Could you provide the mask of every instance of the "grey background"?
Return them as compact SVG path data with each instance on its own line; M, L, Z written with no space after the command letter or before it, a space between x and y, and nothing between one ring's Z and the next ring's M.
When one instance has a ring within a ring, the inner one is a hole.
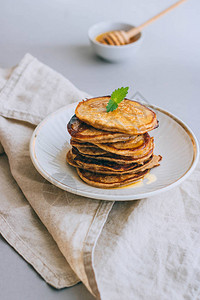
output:
M174 2L170 0L143 0L139 1L135 0L103 0L99 1L89 0L36 0L32 1L26 0L0 0L0 67L6 67L13 66L28 52L64 75L78 87L95 96L109 94L116 88L123 86L130 86L129 97L138 92L148 101L166 109L178 116L189 125L199 139L200 135L199 127L200 109L199 93L200 89L200 4L199 0L189 0L181 6L144 30L143 36L144 40L140 50L132 59L124 63L110 64L98 58L92 53L87 36L88 28L95 23L103 20L124 21L137 26ZM65 299L69 300L82 299L94 299L81 283L74 287L57 291L46 284L40 277L1 237L0 240L0 300L26 299L35 300Z

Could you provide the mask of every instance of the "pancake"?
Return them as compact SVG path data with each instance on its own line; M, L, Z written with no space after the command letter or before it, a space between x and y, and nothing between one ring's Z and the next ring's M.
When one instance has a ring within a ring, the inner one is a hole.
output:
M91 143L87 142L79 141L73 138L70 139L70 144L75 147L78 148L82 149L88 151L90 151L90 148L97 149L95 150L99 149L96 153L97 154L101 152L102 154L105 152L101 151L100 151L100 148L105 149L103 148L108 148L107 152L108 151L109 152L109 147L112 148L112 152L114 152L118 150L119 149L127 149L131 148L132 149L141 146L147 138L146 136L141 135L139 136L134 136L130 137L130 139L126 141L117 142L103 143L99 144Z
M111 112L106 112L106 107L110 99L110 96L101 97L88 99L79 103L76 108L75 113L78 118L79 119L84 122L95 128L107 131L124 133L130 135L136 135L140 134L145 133L152 130L158 126L158 122L155 113L151 110L138 102L127 99L125 99L119 104L117 109Z
M94 147L88 147L84 145L85 146L78 146L74 147L82 154L87 155L92 155L96 156L99 155L103 155L107 153L105 150L101 149L98 147L94 145L92 146Z
M81 121L74 115L70 120L67 126L68 131L73 138L75 140L81 142L94 142L103 143L121 141L128 140L133 137L132 136L121 133L115 133L97 129Z
M89 149L90 154L81 153L77 148L73 147L72 148L72 153L75 154L84 154L84 156L91 159L94 158L104 161L111 161L117 163L129 163L127 164L133 163L137 163L141 164L147 160L151 157L153 153L153 149L150 150L145 156L138 158L134 158L130 156L124 156L113 154L114 153L105 152L105 154L101 155L96 154L96 152L93 153L91 148Z
M106 152L113 153L118 155L127 156L131 156L134 158L138 158L146 155L153 147L154 146L153 139L146 133L147 134L136 136L134 136L134 138L127 141L111 143L100 143L96 144L88 143L82 143L75 141L71 138L70 143L78 149L82 154L95 155L102 155L108 153Z
M133 145L139 142L145 138L145 136L141 135L132 135L134 136L129 136L129 139L122 141L117 141L111 140L108 142L98 143L98 141L88 142L75 139L72 137L70 140L70 144L74 146L83 146L94 147L95 144L114 144L118 145L118 148L122 147L120 148L125 149L123 148L127 145ZM131 148L128 146L127 146L127 148Z
M94 173L89 171L77 168L77 172L79 176L83 181L92 186L100 188L114 188L130 184L135 182L143 178L149 171L147 170L143 172L136 173L136 174L108 175Z
M86 146L90 147L96 143L100 143L100 142L96 139L92 141L80 140L73 137L71 137L70 142L71 144L76 146L77 145L88 145ZM115 139L111 139L106 141L103 140L101 143L106 144L107 143L112 143L125 142L132 141L132 142L137 139L140 135L135 135L131 136L127 136L129 137L126 139L122 139L120 140L119 138Z
M70 140L70 143L72 146L79 147L77 146L90 148L93 147L97 147L93 144L88 142L84 142L76 140L75 141L72 137Z
M145 171L146 169L150 169L154 167L159 165L159 161L161 160L161 156L152 155L154 156L150 157L148 161L141 165L136 164L138 163L126 164L118 164L111 162L102 162L101 160L93 159L89 159L81 155L73 155L72 151L70 150L67 154L67 159L68 163L75 167L77 167L97 173L108 174L117 174L132 173L136 173L141 171Z
M134 158L139 158L145 156L150 150L154 148L154 141L152 136L151 139L149 135L147 135L144 137L137 143L135 145L130 142L122 142L120 143L124 143L124 149L123 149L121 144L119 147L119 143L105 144L97 144L95 145L105 151L113 153L119 155L127 156L131 156Z

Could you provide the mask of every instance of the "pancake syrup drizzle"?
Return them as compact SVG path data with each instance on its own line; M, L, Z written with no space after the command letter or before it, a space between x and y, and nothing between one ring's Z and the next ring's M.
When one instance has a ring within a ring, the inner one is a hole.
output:
M145 175L144 179L141 179L135 182L125 186L118 187L115 189L127 189L141 187L145 185L146 184L148 185L153 183L153 182L157 181L157 179L156 175L149 173L146 175Z

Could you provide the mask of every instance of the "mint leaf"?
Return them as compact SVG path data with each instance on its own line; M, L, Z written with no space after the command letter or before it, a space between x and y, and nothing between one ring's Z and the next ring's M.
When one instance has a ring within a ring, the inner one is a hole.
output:
M113 111L117 108L119 103L123 101L128 92L129 87L123 87L116 89L111 95L111 97L106 107L107 111L108 112Z
M106 107L108 113L110 110L111 112L117 108L118 106L118 104L111 99L110 99Z

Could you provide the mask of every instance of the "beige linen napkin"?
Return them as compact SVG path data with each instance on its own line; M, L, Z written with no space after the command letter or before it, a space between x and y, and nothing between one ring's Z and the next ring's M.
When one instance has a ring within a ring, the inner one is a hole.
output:
M16 68L3 74L4 78L0 83L0 141L9 161L9 166L5 155L0 156L0 164L4 171L0 179L2 184L2 196L0 200L0 231L7 240L27 261L31 263L46 281L58 288L75 284L78 280L82 281L93 295L100 299L106 300L131 299L198 299L200 290L200 170L199 166L188 180L179 187L162 195L138 201L119 203L101 201L81 197L60 190L49 183L40 176L32 165L29 154L28 144L35 125L51 112L64 105L82 99L86 95L74 87L70 82L57 73L41 63L31 56L27 54ZM12 177L9 171L10 166Z

